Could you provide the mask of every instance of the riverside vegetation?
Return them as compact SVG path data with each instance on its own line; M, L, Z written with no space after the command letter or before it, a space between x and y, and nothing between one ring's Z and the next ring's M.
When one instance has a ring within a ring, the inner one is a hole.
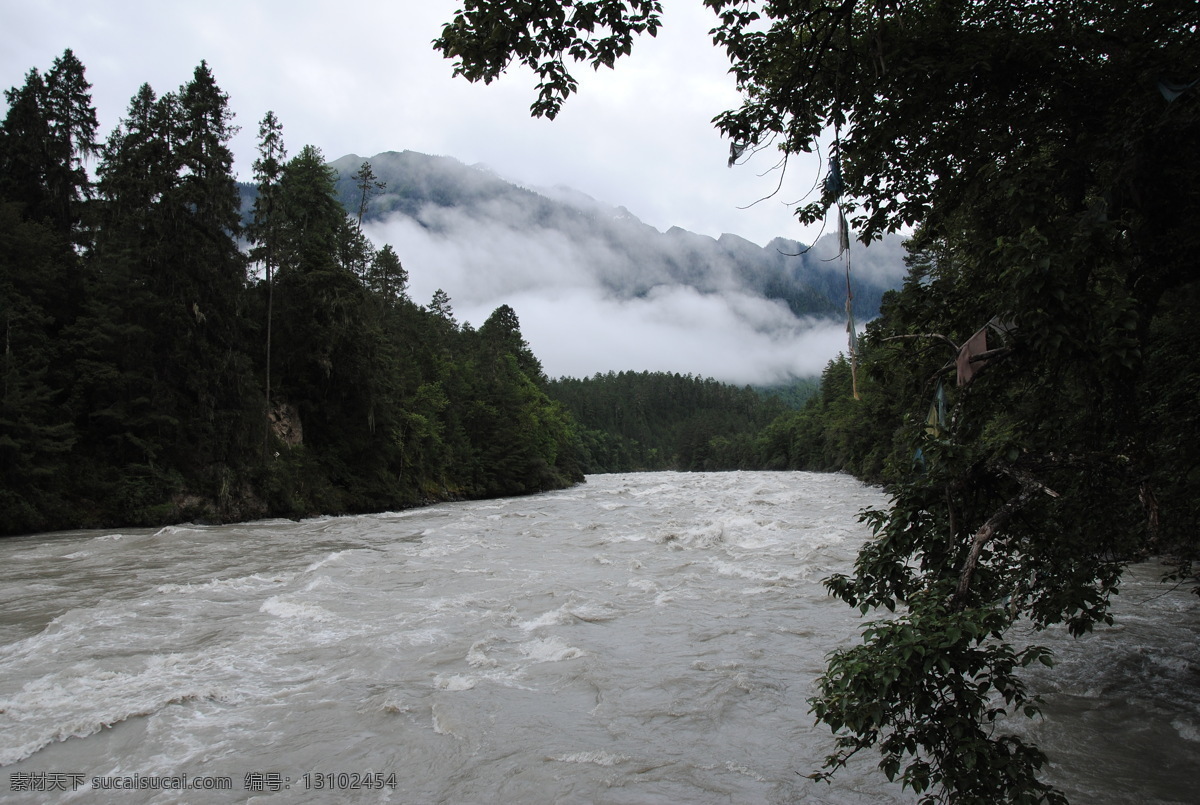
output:
M816 404L764 432L780 465L808 455L889 482L890 506L866 515L876 534L861 550L853 573L828 579L829 592L876 619L864 623L859 644L832 653L811 708L836 736L836 748L813 777L828 780L856 753L877 751L881 771L930 803L1060 802L1065 798L1041 777L1046 755L1005 727L1006 719L1040 713L1020 674L1031 663L1053 664L1049 652L1019 636L1060 624L1076 635L1106 623L1126 565L1152 554L1170 557L1175 575L1190 579L1200 531L1200 374L1189 348L1200 297L1200 163L1194 145L1200 138L1200 20L1194 3L1075 0L703 0L714 16L713 43L727 55L742 104L714 118L731 143L730 163L768 147L787 157L822 150L829 164L815 198L796 210L802 223L833 219L865 241L912 226L909 279L866 330L855 365L831 365ZM530 1L468 0L434 43L467 81L492 82L517 61L539 78L532 114L553 118L579 86L572 64L608 69L663 24L659 0Z
M139 90L120 125L100 144L83 65L67 50L45 74L31 69L24 85L6 92L9 108L0 131L0 322L5 347L0 370L0 530L11 533L56 528L380 510L446 498L512 495L562 486L582 479L570 418L545 394L546 378L522 337L514 310L503 305L477 329L458 323L444 293L422 308L406 297L406 271L389 245L376 250L334 196L334 173L312 145L288 159L275 115L264 116L255 171L257 198L244 229L228 141L233 130L226 97L204 63L180 89L159 96L148 84ZM366 174L358 178L364 198L376 187ZM98 155L93 184L83 161Z

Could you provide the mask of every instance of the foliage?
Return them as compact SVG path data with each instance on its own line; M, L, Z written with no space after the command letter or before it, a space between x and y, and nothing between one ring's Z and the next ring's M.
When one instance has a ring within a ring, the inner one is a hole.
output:
M816 377L809 377L805 378L795 378L789 383L755 387L758 392L768 397L776 397L789 409L801 409L819 390L821 381Z
M68 48L44 76L35 69L29 70L24 86L5 91L9 107L0 141L0 192L9 200L24 203L29 219L47 222L59 235L71 237L81 224L82 203L89 194L90 184L82 162L97 152L95 137L98 126L82 64Z
M655 36L660 25L661 4L655 0L630 0L623 2L608 0L538 0L513 5L467 0L452 22L445 27L435 46L449 58L459 58L454 71L472 81L493 82L515 57L539 75L539 99L530 107L533 114L554 119L564 100L577 89L577 82L566 68L565 58L590 63L596 70L601 66L613 67L617 58L630 53L634 37L644 32Z
M738 388L709 379L666 373L610 372L583 379L561 378L550 383L547 394L563 405L580 425L585 472L610 472L673 469L689 471L710 470L756 469L763 465L753 443L757 432L781 414L784 405L776 398L764 396L749 388Z
M287 160L280 121L270 112L261 122L254 205L247 225L248 254L242 253L240 203L228 144L235 130L227 97L204 62L177 91L160 95L144 84L101 149L95 187L80 165L94 151L95 119L82 66L68 50L45 76L31 69L24 86L7 92L10 107L0 131L0 233L0 500L5 534L57 528L377 510L448 498L537 492L582 480L575 421L546 396L542 369L521 336L515 311L503 305L478 331L456 323L444 292L426 310L408 298L405 268L391 246L376 250L335 195L336 174L312 145ZM365 166L357 176L359 209L379 187Z
M863 343L862 401L834 393L846 372L831 364L820 399L763 432L762 443L776 466L817 462L887 479L893 496L889 510L868 514L876 536L862 548L853 576L830 578L830 591L862 610L897 608L896 619L864 626L861 646L834 653L812 708L838 735L828 773L855 750L879 748L884 772L934 802L1058 801L1062 796L1037 779L1043 756L1004 732L1002 715L1037 712L1019 686L1019 667L1045 653L1008 644L1014 623L1064 624L1076 635L1110 619L1107 607L1125 565L1153 551L1173 553L1186 573L1197 546L1195 371L1182 357L1184 332L1196 300L1200 167L1192 146L1200 135L1200 97L1193 74L1200 55L1195 9L1185 4L1023 0L929 2L704 0L718 17L712 38L729 56L743 104L715 118L736 159L747 150L774 145L787 155L815 151L826 132L834 135L822 198L796 210L802 222L845 213L863 240L914 226L910 282L888 301ZM561 31L547 31L539 5L496 0L455 18L437 44L466 78L491 80L510 58L554 67L534 113L553 115L575 85L561 76L565 56L587 60ZM600 4L613 18L636 12L641 4L610 0Z
M61 242L42 222L23 220L19 203L0 202L0 333L4 346L0 375L0 507L15 528L30 530L47 526L51 521L46 513L59 504L56 493L47 487L47 481L64 469L65 459L77 437L71 420L63 410L56 386L56 367L59 355L55 342L54 300L61 301L61 271L54 258L64 254Z
M910 600L906 614L894 619L868 623L862 630L863 644L834 654L821 682L822 694L814 703L815 715L839 733L836 750L825 765L832 771L811 775L825 780L857 751L879 745L883 773L934 803L938 789L956 792L953 798L978 802L1063 802L1061 795L1035 777L1046 760L1042 753L1016 736L995 732L999 720L1015 710L1032 717L1040 712L1036 699L1029 695L1017 671L1033 662L1052 664L1047 650L1035 646L1016 651L1001 638L1008 623L996 610L980 609L951 613L933 596Z

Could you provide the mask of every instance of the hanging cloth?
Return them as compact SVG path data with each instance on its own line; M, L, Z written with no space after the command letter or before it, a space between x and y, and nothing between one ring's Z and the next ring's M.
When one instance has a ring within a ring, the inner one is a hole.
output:
M838 257L844 257L847 293L845 307L847 320L848 348L851 367L853 399L861 399L857 387L857 354L858 350L857 331L853 313L853 295L851 282L850 243L850 228L839 200L844 193L844 184L840 164L839 134L835 133L835 146L828 163L828 170L822 185L825 197L837 210L837 221Z
M1200 83L1200 79L1198 79L1186 84L1160 79L1157 83L1157 87L1161 94L1168 103L1172 103L1185 92L1195 87Z
M956 359L957 379L957 385L961 387L970 382L976 372L983 367L986 361L980 361L972 362L971 357L988 352L987 337L988 324L986 325L969 338L960 349Z
M926 421L926 432L937 439L941 436L943 427L946 420L946 400L944 386L939 379L934 397L930 405Z
M847 296L845 306L847 318L848 346L851 366L852 384L852 393L855 400L859 400L860 396L857 387L857 354L858 350L857 331L853 314L853 295L851 281L851 269L849 239L849 228L840 205L838 205L839 239L839 255L844 255Z
M840 155L836 149L828 159L828 171L822 183L823 196L834 203L843 195L844 185L840 165ZM835 145L837 136L835 133Z

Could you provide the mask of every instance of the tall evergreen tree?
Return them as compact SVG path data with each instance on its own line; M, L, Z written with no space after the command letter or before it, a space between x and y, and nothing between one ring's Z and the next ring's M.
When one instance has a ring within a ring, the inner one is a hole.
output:
M520 370L533 382L545 384L546 379L541 365L521 333L519 320L515 311L508 305L500 305L479 328L478 335L485 349L491 356L506 354L514 357Z
M131 100L127 114L107 139L98 168L99 184L96 240L86 266L86 304L68 334L74 356L72 404L80 434L79 461L87 470L81 474L80 495L104 502L110 516L138 523L147 516L146 508L160 503L182 487L182 477L172 472L181 451L174 448L186 417L170 384L173 360L168 337L178 329L170 304L174 229L167 209L178 178L173 148L177 137L177 105L174 95L159 96L145 83Z
M250 404L249 361L244 346L244 326L241 310L246 281L246 261L236 242L240 227L240 206L229 143L236 131L226 95L218 86L205 61L200 63L189 82L180 88L177 149L178 182L170 210L178 215L174 235L173 292L177 316L176 384L188 394L188 407L196 411L191 423L197 460L208 463L237 463L248 442L247 415Z
M9 109L0 134L0 194L26 205L26 215L34 220L47 220L56 232L71 240L78 240L83 203L91 194L91 184L83 162L97 152L96 134L98 126L83 66L69 48L55 60L49 72L44 76L35 69L28 71L24 86L5 91Z
M46 178L48 156L47 147L51 139L45 104L46 90L45 81L38 69L29 69L22 87L5 90L8 108L0 135L0 195L23 205L25 215L35 220L49 219L51 207Z
M357 224L347 219L347 223L339 228L336 256L340 265L355 276L361 281L365 283L375 256L375 247Z
M71 463L66 456L76 437L67 403L71 356L62 334L77 316L82 297L79 248L88 245L81 227L91 186L82 162L95 151L96 120L83 67L69 50L56 60L47 76L30 69L23 86L5 92L10 105L0 129L0 325L3 329L3 387L0 405L0 482L12 528L60 526L64 507L57 496L68 487Z
M91 194L91 183L85 168L85 161L99 152L96 136L98 124L90 93L91 85L86 79L84 66L68 48L53 64L46 81L46 118L50 137L46 181L54 222L60 232L72 234L75 241L80 237L76 232L82 220L82 204Z
M282 126L273 112L268 110L260 124L259 134L258 157L253 164L254 175L257 185L257 193L247 234L254 245L250 252L250 259L264 266L266 293L264 384L265 416L272 417L271 389L272 347L274 308L274 274L278 263L284 222L279 196L286 152L282 136ZM270 428L264 428L264 452L266 448Z
M356 352L355 335L361 331L365 298L361 282L339 261L339 249L346 231L354 228L334 195L334 174L318 148L307 144L285 167L280 184L280 202L284 217L278 278L280 303L278 313L281 338L279 354L280 382L288 396L314 424L314 437L332 438L332 433L315 427L317 421L337 430L338 407L329 403L340 395L355 393L352 365Z
M75 329L79 366L78 405L96 457L110 450L127 477L139 473L147 480L132 498L157 501L184 490L228 486L223 473L244 461L251 427L250 373L239 309L245 287L245 260L237 246L238 202L228 142L233 132L225 94L220 91L204 63L178 92L158 98L147 85L132 99L127 117L108 140L99 169L101 198L100 229L89 273L89 310Z
M33 69L27 74L25 86L5 92L11 106L0 129L0 198L21 204L24 218L45 223L55 237L53 258L42 267L50 273L39 280L46 292L38 301L47 315L47 335L57 340L58 331L77 316L82 295L79 254L89 243L82 227L86 205L93 189L83 162L97 152L96 135L97 122L83 66L69 49L64 51L44 77Z
M459 325L453 314L452 302L449 296L443 289L440 288L435 291L427 308L432 315L444 322L449 329L457 330Z
M357 226L361 229L362 221L371 198L383 191L386 187L386 183L378 180L369 161L364 161L358 170L354 175L355 185L359 192L359 201L356 220Z
M279 186L282 178L287 153L283 138L282 125L273 111L267 111L259 125L258 155L252 166L257 190L247 234L254 245L250 253L251 259L263 265L269 281L271 274L278 263L277 255L282 228L282 217L279 196Z
M408 274L390 243L385 245L375 253L365 279L368 289L385 303L392 304L405 296L408 283Z

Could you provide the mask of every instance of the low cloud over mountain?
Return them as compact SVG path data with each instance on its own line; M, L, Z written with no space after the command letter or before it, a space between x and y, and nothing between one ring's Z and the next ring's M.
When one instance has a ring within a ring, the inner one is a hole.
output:
M727 382L768 384L816 374L846 345L844 263L836 258L835 239L826 235L810 250L795 241L777 239L763 247L729 234L716 239L674 228L662 233L628 213L565 188L531 190L504 180L487 169L411 152L388 152L368 159L351 154L332 163L339 172L339 191L348 208L359 207L353 175L366 160L387 189L371 201L363 228L376 243L391 243L410 273L412 299L424 304L438 287L450 294L458 319L478 325L501 303L517 310L525 336L551 376L585 376L611 370L668 371L714 377ZM856 318L860 324L877 314L881 293L900 284L904 270L899 237L865 248L856 243L851 255Z

